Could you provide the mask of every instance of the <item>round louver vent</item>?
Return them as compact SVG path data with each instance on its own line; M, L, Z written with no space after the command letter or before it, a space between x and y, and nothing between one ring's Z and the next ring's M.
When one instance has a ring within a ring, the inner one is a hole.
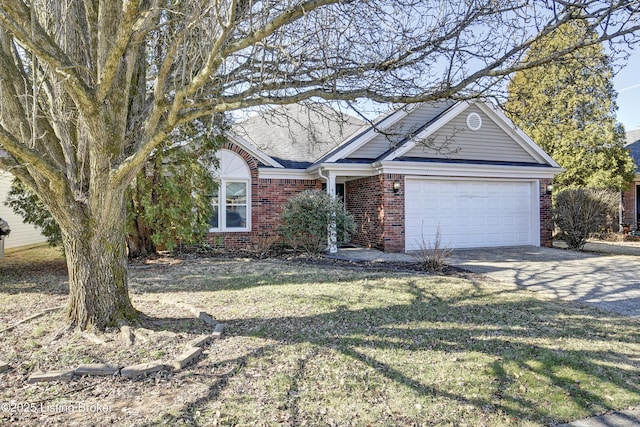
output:
M469 114L468 115L466 121L467 126L470 130L475 131L480 129L482 125L482 119L479 114L473 112Z

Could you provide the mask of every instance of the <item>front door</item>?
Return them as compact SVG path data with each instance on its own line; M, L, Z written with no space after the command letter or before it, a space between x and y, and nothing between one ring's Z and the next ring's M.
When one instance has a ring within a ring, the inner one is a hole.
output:
M343 183L336 183L335 186L335 192L336 198L344 204L345 202L345 184ZM326 192L326 183L322 183L322 190Z

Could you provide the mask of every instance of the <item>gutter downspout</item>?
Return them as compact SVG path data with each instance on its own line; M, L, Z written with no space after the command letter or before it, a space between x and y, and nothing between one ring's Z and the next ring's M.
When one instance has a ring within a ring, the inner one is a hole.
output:
M337 243L337 228L336 213L332 211L328 227L328 243L329 253L334 254L338 252ZM332 202L335 201L335 177L330 174L327 176L323 175L322 168L319 168L318 171L319 176L326 181L327 192L330 196Z

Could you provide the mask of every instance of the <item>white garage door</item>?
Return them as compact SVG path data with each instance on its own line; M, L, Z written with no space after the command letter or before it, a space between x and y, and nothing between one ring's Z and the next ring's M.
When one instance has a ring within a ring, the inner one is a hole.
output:
M539 244L539 226L538 203L533 196L534 187L531 182L487 181L423 180L406 178L405 212L406 216L405 243L406 250L417 250L424 244L431 245L439 226L441 230L442 242L452 248L463 248L532 245Z

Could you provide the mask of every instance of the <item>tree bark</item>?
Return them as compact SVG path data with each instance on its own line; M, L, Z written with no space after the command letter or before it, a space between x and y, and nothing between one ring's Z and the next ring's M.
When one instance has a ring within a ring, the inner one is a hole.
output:
M132 223L129 228L129 233L126 238L128 253L128 258L133 258L147 256L156 253L156 248L151 237L153 232L145 219L145 209L141 201L141 195L139 189L139 181L134 181L133 186L130 190L131 194L129 202L128 201L130 210L133 214Z
M145 257L156 253L156 249L151 238L152 232L146 223L140 217L133 219L135 230L127 235L127 245L129 258Z
M127 277L128 273L126 247L124 228L125 218L124 209L118 209L106 215L102 214L96 217L85 216L81 225L71 232L63 230L63 241L69 275L69 303L67 315L70 326L86 330L103 330L108 327L124 324L137 324L138 315L129 298Z

